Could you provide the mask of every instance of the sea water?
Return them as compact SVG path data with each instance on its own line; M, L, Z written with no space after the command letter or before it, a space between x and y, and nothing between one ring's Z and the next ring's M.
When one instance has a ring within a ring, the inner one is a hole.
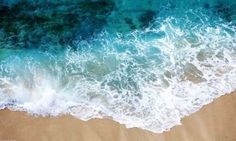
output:
M76 0L72 1L62 0L57 1L49 0L0 0L0 109L8 108L12 110L25 111L36 116L56 116L68 114L83 120L88 120L94 118L108 118L130 127L137 127L155 132L163 132L180 123L181 118L190 115L219 96L232 92L236 89L236 1L204 0L145 0L141 1L133 0Z

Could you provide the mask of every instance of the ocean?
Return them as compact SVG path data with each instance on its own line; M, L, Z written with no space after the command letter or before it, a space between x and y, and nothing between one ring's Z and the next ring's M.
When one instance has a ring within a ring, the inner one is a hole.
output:
M210 103L216 98L236 90L236 0L145 0L141 1L133 0L33 0L0 0L0 109L7 108L14 111L24 111L35 116L58 116L68 114L83 120L87 120L95 118L106 118L114 120L129 128L136 127L159 133L168 130L174 126L181 124L180 119L197 111L203 106Z

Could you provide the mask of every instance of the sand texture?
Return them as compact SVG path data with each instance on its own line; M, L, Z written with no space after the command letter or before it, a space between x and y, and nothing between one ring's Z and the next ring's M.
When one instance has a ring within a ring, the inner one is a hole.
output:
M174 127L169 131L164 133L158 134L135 128L129 129L125 128L125 126L111 120L101 119L95 119L85 122L70 116L50 117L35 117L23 112L14 112L7 110L0 110L0 141L236 141L236 93L223 96L217 99L197 112L189 116L182 119L182 125Z

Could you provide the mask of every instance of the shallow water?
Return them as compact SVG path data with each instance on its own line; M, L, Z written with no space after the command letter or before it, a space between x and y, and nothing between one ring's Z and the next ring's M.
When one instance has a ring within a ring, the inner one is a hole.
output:
M110 118L129 127L137 127L156 132L162 132L180 123L180 119L198 110L204 105L209 103L215 98L235 90L236 86L236 1L208 1L204 0L194 1L163 1L153 0L138 2L133 0L95 1L85 1L79 0L71 2L66 0L56 1L19 1L1 1L0 11L2 19L0 23L0 109L7 108L14 110L26 111L32 114L45 116L49 115L56 116L62 114L70 114L84 120L95 118Z

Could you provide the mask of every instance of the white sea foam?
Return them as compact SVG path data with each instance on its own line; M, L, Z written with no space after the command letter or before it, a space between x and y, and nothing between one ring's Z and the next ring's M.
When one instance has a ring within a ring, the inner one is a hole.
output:
M235 29L223 23L212 26L205 24L195 26L190 29L186 27L182 28L176 26L174 18L166 18L158 28L148 29L144 31L136 31L128 35L118 35L114 37L107 33L105 33L91 41L82 41L78 42L79 51L68 50L59 54L48 53L37 51L20 51L7 57L0 62L0 109L7 108L14 110L26 111L35 115L48 116L57 116L63 114L70 114L81 119L86 120L94 118L109 118L124 124L128 127L137 127L149 130L155 132L162 132L168 130L175 125L179 124L182 117L189 115L219 96L229 93L236 89L236 40Z

